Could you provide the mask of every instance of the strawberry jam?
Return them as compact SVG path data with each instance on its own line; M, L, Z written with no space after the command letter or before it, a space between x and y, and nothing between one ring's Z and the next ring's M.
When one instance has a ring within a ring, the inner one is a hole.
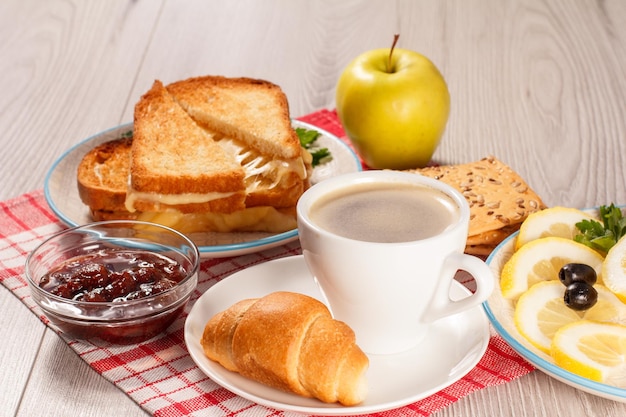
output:
M151 296L161 293L175 286L187 276L186 272L180 264L170 258L146 251L134 250L102 249L94 253L73 258L68 260L42 277L39 284L41 288L55 295L72 300L86 302L121 302L134 300Z

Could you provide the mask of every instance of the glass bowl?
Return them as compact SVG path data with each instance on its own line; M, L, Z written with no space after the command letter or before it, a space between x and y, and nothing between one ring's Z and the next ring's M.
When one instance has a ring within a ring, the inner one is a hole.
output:
M49 238L29 254L26 261L25 270L32 297L52 324L68 336L75 339L97 339L116 344L130 344L144 341L161 333L180 315L197 284L200 257L197 246L184 235L170 228L146 222L121 220L97 222L64 230Z

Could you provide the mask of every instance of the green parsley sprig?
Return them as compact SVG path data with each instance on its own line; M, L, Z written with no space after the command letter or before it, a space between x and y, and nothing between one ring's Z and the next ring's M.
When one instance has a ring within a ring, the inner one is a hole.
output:
M575 236L574 240L605 254L609 251L610 248L616 244L618 240L626 234L626 220L623 216L621 209L612 204L609 206L600 206L599 210L601 223L595 220L583 220L575 224L581 233Z
M326 148L315 148L315 143L319 136L320 136L320 132L300 127L298 127L295 129L300 141L301 146L306 149L311 153L312 157L312 168L324 162L326 159L331 157L330 151Z

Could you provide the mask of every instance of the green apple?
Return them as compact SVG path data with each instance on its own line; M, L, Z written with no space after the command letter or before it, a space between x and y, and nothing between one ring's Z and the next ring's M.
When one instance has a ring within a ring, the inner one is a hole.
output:
M348 137L359 155L370 168L381 169L405 169L423 167L430 161L443 135L450 111L450 97L446 83L439 70L428 58L414 51L396 48L388 48L372 50L361 54L348 65L340 76L336 91L336 104L337 112Z

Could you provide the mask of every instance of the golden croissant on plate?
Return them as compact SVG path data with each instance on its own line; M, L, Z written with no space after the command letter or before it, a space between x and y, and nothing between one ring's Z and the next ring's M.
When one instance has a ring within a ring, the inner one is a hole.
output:
M260 298L242 300L211 318L206 325L201 341L205 353L208 358L219 363L227 369L274 388L308 397L313 397L328 403L338 402L346 406L355 405L363 401L367 392L366 372L369 365L369 359L356 344L354 332L345 323L333 319L326 305L311 297L291 292L276 292Z

